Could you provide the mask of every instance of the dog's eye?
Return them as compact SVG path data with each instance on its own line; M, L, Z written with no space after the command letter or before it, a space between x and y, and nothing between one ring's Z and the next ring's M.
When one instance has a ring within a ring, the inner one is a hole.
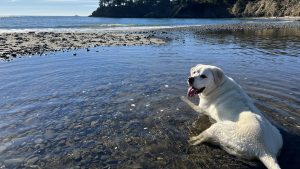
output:
M201 78L207 78L207 76L205 75L200 75Z
M192 73L195 74L197 72L195 71Z

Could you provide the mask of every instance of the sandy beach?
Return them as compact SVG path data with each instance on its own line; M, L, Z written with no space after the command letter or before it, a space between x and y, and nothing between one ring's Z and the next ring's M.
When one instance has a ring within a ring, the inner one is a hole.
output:
M29 32L27 33L8 33L0 34L0 58L5 60L9 60L19 56L32 55L37 54L41 55L51 51L69 50L73 49L84 48L88 48L100 46L110 46L117 45L121 46L136 45L158 45L166 43L164 40L150 35L137 34L129 33L65 33L43 32Z

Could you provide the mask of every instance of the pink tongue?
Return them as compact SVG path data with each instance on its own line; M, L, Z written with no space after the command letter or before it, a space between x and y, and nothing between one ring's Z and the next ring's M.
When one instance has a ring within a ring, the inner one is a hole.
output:
M196 90L191 87L189 87L188 90L187 95L190 97L192 97L196 95Z

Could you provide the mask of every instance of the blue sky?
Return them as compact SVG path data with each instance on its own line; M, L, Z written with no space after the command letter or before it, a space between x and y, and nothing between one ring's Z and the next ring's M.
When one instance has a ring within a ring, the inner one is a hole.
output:
M0 16L24 15L29 16L71 16L75 15L86 16L91 14L98 6L99 0L0 0Z

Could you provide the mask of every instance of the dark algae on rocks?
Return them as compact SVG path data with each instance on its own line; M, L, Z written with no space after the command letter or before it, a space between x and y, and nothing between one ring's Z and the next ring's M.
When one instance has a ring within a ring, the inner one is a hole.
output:
M267 17L300 16L300 0L283 0L285 1L277 0L159 0L155 1L149 0L100 0L98 9L93 12L91 16L96 17L110 17L133 18L218 18L241 17Z

